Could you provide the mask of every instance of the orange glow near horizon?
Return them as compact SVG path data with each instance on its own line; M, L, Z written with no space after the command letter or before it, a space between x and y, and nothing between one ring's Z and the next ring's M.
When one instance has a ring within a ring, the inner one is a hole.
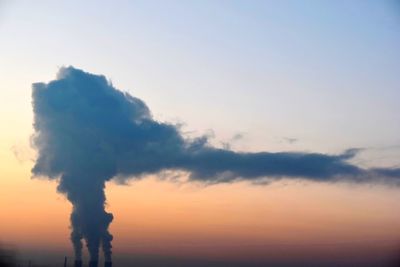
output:
M294 181L282 181L267 185L254 185L244 182L206 186L196 183L176 183L150 177L137 181L133 181L127 186L108 182L106 190L108 201L107 209L114 214L114 220L111 226L111 231L114 236L114 253L136 253L200 257L241 259L263 257L274 257L274 253L283 250L292 255L303 256L311 252L333 247L354 249L354 245L358 245L360 252L364 245L374 245L396 244L400 239L399 227L400 223L399 207L400 197L397 190L382 186L338 184L329 184ZM56 193L56 183L30 178L31 162L21 163L7 153L2 155L2 161L5 165L0 174L8 179L1 179L0 202L2 227L0 228L1 242L28 249L33 248L54 249L71 251L69 240L69 215L72 205L61 195Z

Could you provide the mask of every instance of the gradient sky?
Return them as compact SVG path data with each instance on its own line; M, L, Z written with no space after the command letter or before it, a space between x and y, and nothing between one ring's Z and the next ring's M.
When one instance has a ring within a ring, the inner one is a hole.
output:
M60 66L71 65L92 72L106 75L116 87L144 100L149 106L158 120L185 123L184 130L190 137L208 133L214 135L212 142L219 147L225 142L231 142L232 149L240 151L312 151L337 154L350 147L366 148L353 162L363 166L400 166L400 49L400 5L395 1L87 1L0 1L0 166L0 230L1 242L14 245L23 252L34 249L70 252L68 221L71 205L55 191L56 183L30 179L35 152L28 146L32 128L31 83L53 79ZM382 257L400 247L400 198L399 189L380 185L317 184L309 182L281 182L266 186L243 183L205 187L200 184L176 184L151 177L127 186L109 184L107 190L109 209L116 216L111 228L115 238L115 254L150 254L226 260L277 260L285 258L306 261L317 254L328 262L334 258L360 258L365 251L376 252L369 257Z

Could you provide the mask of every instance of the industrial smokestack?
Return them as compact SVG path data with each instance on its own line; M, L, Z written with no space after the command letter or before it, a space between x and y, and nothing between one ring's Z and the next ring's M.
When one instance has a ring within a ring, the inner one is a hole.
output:
M105 267L112 267L112 262L110 261L105 261L104 266Z
M74 263L74 267L82 267L82 261L80 260L75 260Z
M90 260L92 261L89 261L89 267L98 267L98 261L94 260Z
M67 267L67 257L65 255L64 261L64 265L62 266Z
M102 245L105 262L111 262L113 237L108 230L114 216L106 211L106 199L105 190L106 182L112 179L124 182L128 179L139 179L145 175L161 173L166 170L177 170L187 172L189 181L202 181L206 183L224 183L246 180L253 182L269 182L286 178L325 182L345 181L357 183L362 182L383 182L400 185L400 168L376 168L366 169L348 162L357 155L358 149L350 149L338 155L301 152L239 152L224 148L213 147L208 141L207 136L189 139L184 137L177 126L155 120L146 104L141 100L118 90L101 75L93 75L72 67L60 68L57 79L47 83L37 83L33 85L32 97L35 133L32 140L38 154L32 172L34 176L46 176L59 182L57 190L65 195L73 206L71 217L71 240L73 244L76 259L81 259L83 243L85 240L93 267L98 266L99 249Z

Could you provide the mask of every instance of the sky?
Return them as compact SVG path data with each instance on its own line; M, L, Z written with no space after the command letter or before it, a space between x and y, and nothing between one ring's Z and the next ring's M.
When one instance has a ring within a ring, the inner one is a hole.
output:
M31 257L38 251L52 251L55 255L73 254L68 242L70 205L64 196L56 193L56 182L30 178L36 152L30 146L33 118L31 93L32 83L53 81L60 67L72 65L92 73L105 75L114 86L145 101L157 120L182 124L183 133L192 137L207 134L213 146L222 147L228 143L231 149L244 152L275 151L315 152L338 154L349 148L363 149L351 162L363 167L400 167L400 82L398 74L400 67L400 5L395 1L128 1L106 2L0 1L0 124L0 197L1 215L0 242L16 247L24 257ZM396 212L400 207L399 188L383 185L326 184L301 181L281 181L268 185L256 185L246 182L205 186L200 183L182 183L160 180L153 176L122 186L112 182L107 184L107 209L113 212L114 255L155 255L164 257L243 262L277 262L285 266L300 266L312 260L334 266L338 261L349 266L368 262L377 266L397 253L400 247L400 215Z

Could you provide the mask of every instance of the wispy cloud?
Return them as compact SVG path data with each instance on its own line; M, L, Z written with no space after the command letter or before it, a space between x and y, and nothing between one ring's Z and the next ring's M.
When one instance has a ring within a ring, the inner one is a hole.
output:
M53 179L60 178L59 191L65 193L74 206L71 221L73 228L71 238L74 244L77 258L81 257L82 239L86 240L92 260L97 261L99 246L102 245L107 260L111 258L111 237L108 227L114 217L104 210L105 204L104 183L117 176L121 179L134 179L147 174L155 174L167 170L179 170L189 173L189 181L201 181L209 183L230 182L239 180L262 181L266 178L272 180L287 178L329 182L340 181L363 182L384 182L390 184L398 184L400 176L400 169L392 168L362 168L349 162L359 151L352 148L337 155L318 153L288 152L234 152L227 147L219 148L211 146L207 135L194 138L184 138L177 125L156 121L152 116L150 110L142 100L120 91L113 87L104 76L90 74L72 67L61 68L56 80L47 83L37 83L33 85L33 102L35 135L32 141L38 152L38 157L32 170L34 175L48 176ZM241 139L240 134L233 139ZM296 139L288 139L290 143Z

